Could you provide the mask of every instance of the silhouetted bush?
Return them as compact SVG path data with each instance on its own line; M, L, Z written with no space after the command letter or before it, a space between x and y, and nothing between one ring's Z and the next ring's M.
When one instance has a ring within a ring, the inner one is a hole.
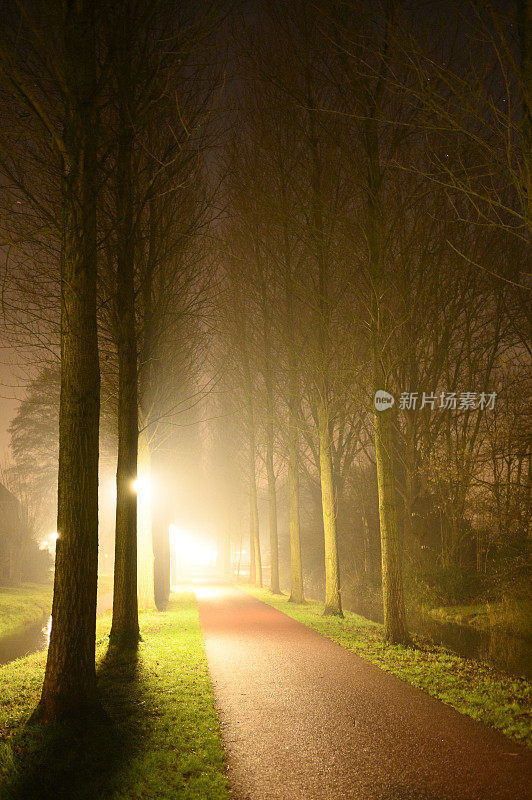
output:
M486 584L485 576L478 573L473 569L454 565L446 567L434 567L405 576L405 591L407 604L428 607L434 607L448 605L465 605L481 598L485 592Z

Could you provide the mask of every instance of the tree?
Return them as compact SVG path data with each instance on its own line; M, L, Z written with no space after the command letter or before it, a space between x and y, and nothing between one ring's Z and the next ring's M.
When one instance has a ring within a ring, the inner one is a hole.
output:
M93 707L96 702L95 645L98 527L98 479L100 384L96 307L97 262L96 257L96 155L98 126L94 6L80 1L76 6L62 5L64 60L64 80L67 97L63 131L59 140L63 169L62 196L61 289L61 391L59 425L58 520L52 623L46 669L40 704L35 717L47 720L79 715L80 709Z
M331 71L338 93L331 98L332 106L320 105L325 109L336 108L345 119L349 130L346 147L351 151L355 142L359 168L351 177L351 185L356 188L356 207L363 220L363 251L365 258L359 261L359 274L355 276L362 296L365 288L369 295L365 299L368 316L369 345L372 371L372 396L379 391L389 391L391 378L389 344L391 334L387 304L389 300L389 273L387 269L390 218L385 214L391 162L396 156L409 128L408 121L401 119L401 126L394 127L400 118L395 118L388 124L383 123L390 111L389 69L392 30L396 24L397 7L393 3L385 5L385 10L348 7L340 14L328 16L328 6L323 11L322 26L338 45L337 60ZM379 410L374 406L374 428L380 517L384 621L386 638L393 643L408 643L401 566L400 537L396 492L396 474L392 409Z
M267 3L263 34L251 59L257 81L275 109L274 125L270 132L264 124L257 137L274 171L273 176L285 207L287 196L295 205L284 224L290 226L290 235L298 238L301 245L301 261L306 278L304 292L307 322L306 362L312 382L310 405L316 411L314 419L319 452L318 471L320 481L324 542L325 583L326 587L325 613L342 615L337 532L337 492L332 460L333 431L331 397L335 354L332 349L335 309L339 294L333 256L337 234L338 208L342 201L341 177L335 148L334 125L327 124L314 110L315 101L327 91L323 78L313 66L318 45L312 19L308 19L302 4ZM297 385L292 376L289 380L292 421L290 425L292 467L289 471L293 507L297 498L293 415ZM300 576L300 554L298 524L294 507L292 514L294 586L296 596L303 598ZM278 261L283 271L291 270L286 243L278 208L275 212L278 242ZM292 161L287 150L297 141L299 161L290 172L286 165ZM280 36L286 43L285 51L280 55L277 45ZM288 276L288 289L293 288L293 280Z
M57 541L51 635L41 699L33 718L48 721L75 716L96 706L95 635L98 538L98 449L100 382L96 313L97 253L96 229L98 102L95 5L81 0L78 4L54 3L54 29L49 23L50 5L39 4L20 18L14 6L10 10L11 23L1 38L1 53L5 77L16 97L53 143L54 155L61 165L61 246L60 261L61 283L61 392L59 418L59 456ZM52 107L53 97L42 91L39 68L42 64L56 80L53 88L63 98L58 109ZM47 51L40 50L43 30ZM18 23L26 36L20 37Z
M134 191L132 183L134 130L133 123L137 121L138 93L132 88L137 86L138 80L133 81L132 66L132 52L135 48L133 26L139 24L128 3L120 6L116 23L116 82L113 88L116 98L118 120L115 187L116 197L116 275L115 308L116 338L118 361L118 440L114 583L113 596L113 619L109 641L118 646L130 646L139 640L137 589L137 493L133 488L137 479L138 411L137 341L135 311L135 248L134 225Z
M203 144L200 129L207 116L213 83L210 73L203 91L192 93L193 80L206 77L195 61L198 47L212 29L212 4L199 14L186 6L176 10L171 3L147 4L140 2L118 6L113 17L109 87L110 105L114 112L110 126L114 134L111 149L112 182L108 201L112 223L109 271L113 278L111 327L118 355L118 447L114 606L112 640L127 644L138 639L137 605L144 609L155 608L154 560L152 528L152 459L160 433L160 419L173 416L161 400L171 381L159 370L164 344L161 331L169 341L172 318L182 316L182 307L192 303L190 270L183 266L183 256L206 212L200 187L190 190L194 182L201 183L196 167ZM159 531L161 550L169 560L168 525L165 539ZM170 372L178 386L189 378Z

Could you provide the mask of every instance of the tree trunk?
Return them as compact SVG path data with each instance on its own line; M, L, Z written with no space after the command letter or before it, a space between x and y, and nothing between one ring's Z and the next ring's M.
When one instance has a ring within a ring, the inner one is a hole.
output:
M33 719L49 721L75 717L96 707L95 638L98 550L98 474L100 383L96 306L97 260L96 256L97 124L94 26L89 2L80 2L67 7L64 39L66 110L63 134L61 273L61 391L59 415L58 529L50 642L40 703Z
M251 378L249 356L245 344L242 351L243 359L244 375L246 394L247 417L249 445L248 460L250 515L250 582L262 587L262 569L257 498L256 471L256 463L255 416L253 398L253 384Z
M155 610L154 563L152 532L151 474L151 455L148 441L141 436L139 443L139 465L137 485L137 532L138 566L137 572L138 586L138 607L142 610Z
M133 219L132 172L131 162L133 142L128 97L130 90L129 43L127 29L119 44L118 64L119 106L119 126L116 186L117 250L115 313L119 375L118 380L118 455L116 481L117 485L113 614L110 642L117 646L132 647L139 639L137 592L137 495L133 487L137 476L138 435L138 377L135 308L135 281Z
M320 446L320 475L324 533L325 559L325 604L324 615L330 615L343 616L341 601L336 516L336 502L333 479L330 445L329 419L326 405L323 399L320 399L318 409L319 442Z
M393 443L392 412L391 407L381 411L374 410L375 443L377 470L381 542L383 606L385 634L386 640L393 644L410 644L410 639L406 624L399 542L399 532L395 486ZM385 379L380 360L380 349L378 345L378 335L375 329L378 314L373 308L371 342L373 362L373 383L374 392L380 389L386 389Z
M299 504L299 456L297 423L293 409L293 395L291 392L291 407L289 411L289 453L288 474L289 496L289 516L291 583L291 590L289 602L300 603L305 603L303 582L301 550Z
M270 552L270 588L272 593L280 595L279 574L278 539L276 481L274 467L274 382L272 358L271 327L271 304L268 297L268 283L264 274L260 257L257 254L257 264L260 280L262 307L264 350L264 362L263 371L266 393L266 464L268 488L269 520Z
M273 421L273 409L269 407L274 404L268 402L267 447L266 461L268 485L269 515L270 549L271 572L270 581L270 588L272 593L280 595L279 572L278 543L277 510L276 483L274 470L273 455L274 444Z
M137 379L137 357L135 340L131 341L124 330L120 337L118 348L119 374L118 407L118 456L116 482L117 486L113 612L113 616L110 640L115 645L132 646L139 638L138 607L137 602L137 494L134 487L137 474L138 424ZM129 327L126 314L122 320ZM134 329L134 317L130 319Z
M330 429L327 402L328 397L330 352L328 339L331 320L331 311L329 299L330 275L327 246L324 234L324 213L323 174L324 166L319 146L319 140L314 113L310 112L308 116L311 159L311 195L310 200L316 264L318 271L318 316L316 320L317 334L317 367L318 427L320 458L320 476L324 533L325 567L325 615L343 616L341 602L338 548L337 543L336 502L330 445ZM306 78L309 103L309 109L313 107L313 87L311 73L307 69Z
M383 605L385 637L392 644L410 644L406 622L400 554L400 534L397 510L393 440L392 408L379 411L374 406L374 419L381 545ZM381 163L377 117L377 99L380 95L385 73L381 73L372 93L368 93L368 110L364 125L363 141L367 163L367 236L370 285L370 339L369 343L372 361L373 392L388 389L387 377L384 367L385 344L388 340L389 331L383 328L384 308L382 297L385 278L383 267L383 211L382 207L383 169ZM389 33L391 29L394 6L390 5L387 9L385 35L382 52L386 51Z
M159 501L152 505L152 534L154 553L154 597L158 610L164 611L167 606L171 589L171 561L169 528L166 508L162 508Z
M255 550L254 536L253 521L252 516L250 516L250 527L249 560L249 577L250 583L255 583L256 579L256 573ZM250 509L251 507L251 498L250 500Z
M250 566L252 561L254 566L253 573L253 582L262 588L262 569L260 545L256 479L255 462L255 445L254 434L250 438L249 474L250 486L250 533L252 545L252 553L250 553Z
M301 547L299 504L299 444L297 414L298 398L297 360L294 350L295 327L294 320L294 299L291 252L287 228L284 224L283 235L285 266L286 339L288 362L288 447L289 453L288 462L289 520L291 587L289 602L300 603L305 603L303 581ZM282 189L283 207L286 201L285 185L283 180Z
M529 229L532 230L532 84L532 5L529 0L518 0L517 7L517 18L520 47L520 75L524 90L523 97L521 124L523 162L524 182L524 196L525 210L524 217Z

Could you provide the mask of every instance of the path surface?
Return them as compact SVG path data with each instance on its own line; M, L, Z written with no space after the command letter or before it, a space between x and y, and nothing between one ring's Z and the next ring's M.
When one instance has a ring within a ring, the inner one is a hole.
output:
M532 754L501 734L461 714L343 648L269 606L232 587L212 584L197 588L201 622L227 757L229 780L235 800L523 800L531 799Z

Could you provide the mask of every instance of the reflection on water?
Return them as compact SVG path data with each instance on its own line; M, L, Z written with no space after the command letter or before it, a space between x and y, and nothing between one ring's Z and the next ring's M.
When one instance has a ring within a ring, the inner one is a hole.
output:
M461 656L486 662L503 671L532 680L532 639L515 635L496 627L482 630L470 626L441 622L421 613L407 613L409 627L413 632L430 639L436 644L443 645ZM345 607L375 621L382 622L382 609L377 606L366 602L363 607L359 604L346 605Z
M428 617L420 615L412 619L412 629L421 634L429 637L436 643L441 644L466 657L485 661L506 672L532 680L532 643L529 639L511 634L496 627L485 630L481 630L468 626L439 622Z
M29 626L19 633L0 638L0 664L5 664L15 659L20 658L30 653L47 648L49 640L48 626L47 622L48 618L45 614L40 621Z
M52 622L52 616L50 615L48 619L47 624L42 628L42 632L45 637L46 648L47 647L49 646L51 630Z

